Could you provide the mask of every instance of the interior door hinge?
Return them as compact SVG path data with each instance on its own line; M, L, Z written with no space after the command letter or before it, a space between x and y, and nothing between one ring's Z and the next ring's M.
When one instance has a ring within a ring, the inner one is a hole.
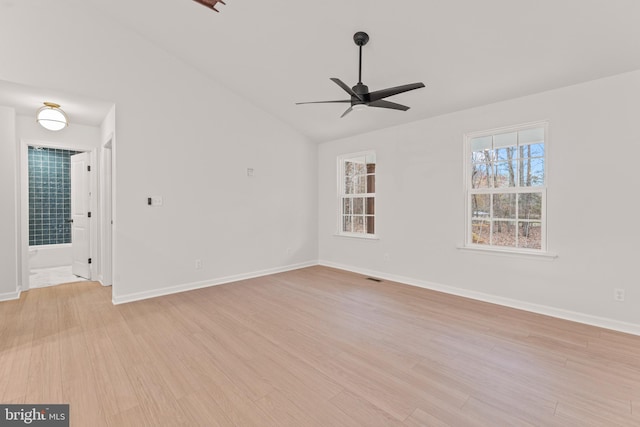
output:
M89 164L87 167L87 171L90 172L91 171L91 167Z
M88 258L88 264L91 264L92 263L92 259L90 258Z
M91 218L92 217L92 213L90 212L88 212L88 218Z

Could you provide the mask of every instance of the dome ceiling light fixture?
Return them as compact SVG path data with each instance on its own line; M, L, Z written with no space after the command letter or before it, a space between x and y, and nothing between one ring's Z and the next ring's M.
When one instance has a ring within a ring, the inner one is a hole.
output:
M59 104L48 102L44 102L44 106L39 109L37 113L37 122L43 127L48 130L54 131L58 131L68 126L68 118L65 112L61 109Z

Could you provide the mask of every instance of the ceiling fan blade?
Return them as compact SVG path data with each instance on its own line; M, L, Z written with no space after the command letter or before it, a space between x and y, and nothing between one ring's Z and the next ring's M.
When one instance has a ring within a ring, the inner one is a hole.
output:
M339 117L342 118L352 111L353 109L354 108L350 107Z
M410 107L400 104L384 100L379 100L372 102L368 103L368 106L372 107L385 108L399 110L403 111L407 111Z
M352 89L339 79L337 78L329 78L338 85L349 94L361 100L362 100L361 96L357 95Z
M200 4L205 6L217 12L219 12L215 7L217 3L222 3L223 5L227 4L222 0L193 0Z
M415 83L403 85L395 87L384 89L372 92L368 95L371 102L383 99L384 98L398 94L409 91L425 87L425 85L421 82Z
M297 102L296 105L309 104L328 103L349 103L352 101L350 100L332 100L328 101L322 101L302 102Z

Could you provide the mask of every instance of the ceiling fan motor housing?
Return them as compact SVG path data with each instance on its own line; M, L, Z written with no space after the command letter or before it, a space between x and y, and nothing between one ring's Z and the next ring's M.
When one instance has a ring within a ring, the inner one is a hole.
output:
M357 97L353 97L352 95L352 102L355 103L364 103L369 102L369 90L368 86L361 83L359 83L352 87L353 92L359 96L359 98Z
M362 46L366 45L369 40L369 37L367 33L360 31L356 33L355 33L353 38L356 45L361 46Z

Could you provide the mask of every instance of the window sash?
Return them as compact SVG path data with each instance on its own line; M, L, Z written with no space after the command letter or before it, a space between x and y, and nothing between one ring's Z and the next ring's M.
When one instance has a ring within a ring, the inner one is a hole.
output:
M538 188L530 190L528 188L524 191L495 191L469 192L467 200L467 216L466 245L474 247L489 249L499 248L503 250L507 250L545 252L546 250L546 188L542 189ZM515 194L515 213L514 217L498 217L494 215L494 208L493 197L489 204L489 211L486 217L474 215L472 197L477 194L490 195L490 196L504 194ZM535 218L520 218L518 214L519 208L519 194L541 194L541 214L539 219ZM540 224L541 231L540 242L540 248L528 248L520 245L520 236L517 230L517 226L521 223L536 224ZM514 239L514 246L497 245L493 242L495 222L512 222L516 224L516 231ZM474 222L486 222L489 227L488 233L489 241L485 243L474 242L474 234L473 229Z

